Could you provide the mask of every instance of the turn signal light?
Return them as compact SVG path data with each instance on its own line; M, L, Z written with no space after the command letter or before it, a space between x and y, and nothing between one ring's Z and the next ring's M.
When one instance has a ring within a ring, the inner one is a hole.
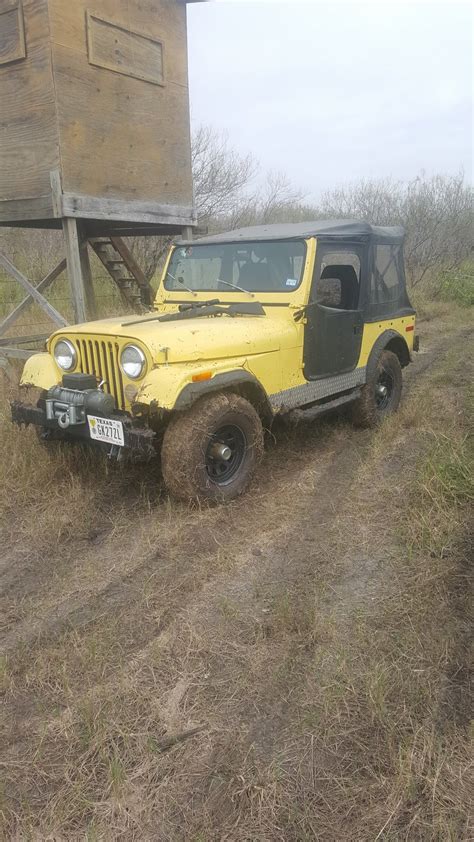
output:
M212 378L212 372L210 371L206 371L198 374L193 375L192 378L192 382L199 382L208 380Z
M408 325L406 328L406 332L409 332L414 330L414 325Z

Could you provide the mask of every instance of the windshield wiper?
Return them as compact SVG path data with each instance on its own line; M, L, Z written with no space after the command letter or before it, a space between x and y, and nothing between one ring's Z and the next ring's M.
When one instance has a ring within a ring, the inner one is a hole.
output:
M236 303L223 306L221 302L217 299L203 302L183 303L177 312L151 316L121 323L126 327L147 322L154 321L164 322L196 317L201 316L228 315L232 317L238 315L265 315L265 311L260 302Z
M178 278L177 278L168 271L167 273L167 277L169 276L170 278L178 283L188 292L194 296L197 296L197 292L186 286L182 277Z
M198 308L191 308L184 311L165 314L157 318L158 321L165 322L181 320L206 316L214 316L227 315L231 317L242 315L251 315L260 316L265 315L265 311L260 302L250 302L248 303L234 303L227 306L217 305L211 305Z
M237 285L218 278L216 282L221 283L227 286L247 294L251 297L253 298L256 296L252 292L241 287Z

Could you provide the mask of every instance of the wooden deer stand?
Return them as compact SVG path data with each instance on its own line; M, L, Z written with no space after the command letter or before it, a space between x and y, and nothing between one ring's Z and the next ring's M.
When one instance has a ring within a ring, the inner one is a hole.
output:
M95 302L88 248L93 249L127 302L138 309L152 304L152 288L123 239L132 236L191 234L196 222L193 202L187 68L186 0L98 0L94 0L92 12L89 0L28 0L0 0L0 112L2 116L2 135L0 147L0 226L63 230L66 255L36 286L14 265L7 255L0 253L0 269L14 279L25 291L25 299L0 322L0 357L26 359L32 352L28 347L46 336L6 336L32 301L42 308L55 326L66 326L67 320L48 301L43 293L67 269L75 322L82 322L95 317Z

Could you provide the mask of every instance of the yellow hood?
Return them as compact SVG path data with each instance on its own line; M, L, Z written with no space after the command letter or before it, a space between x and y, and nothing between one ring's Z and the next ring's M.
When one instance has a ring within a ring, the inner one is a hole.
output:
M147 321L147 316L114 318L67 327L55 333L54 338L63 335L72 339L76 336L105 336L136 341L147 348L155 362L161 362L164 348L168 348L167 355L168 362L192 362L258 354L278 350L283 347L293 347L296 339L295 325L291 321L271 319L267 316L241 316L229 317L224 315L220 317L201 317L171 322Z

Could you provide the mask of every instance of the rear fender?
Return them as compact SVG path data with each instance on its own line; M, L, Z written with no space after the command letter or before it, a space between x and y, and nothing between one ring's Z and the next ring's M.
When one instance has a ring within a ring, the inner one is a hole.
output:
M407 342L401 334L394 330L387 330L379 336L372 348L367 364L367 379L369 379L371 373L376 365L380 353L384 350L388 350L394 353L398 358L402 368L407 366L411 360L410 351Z

